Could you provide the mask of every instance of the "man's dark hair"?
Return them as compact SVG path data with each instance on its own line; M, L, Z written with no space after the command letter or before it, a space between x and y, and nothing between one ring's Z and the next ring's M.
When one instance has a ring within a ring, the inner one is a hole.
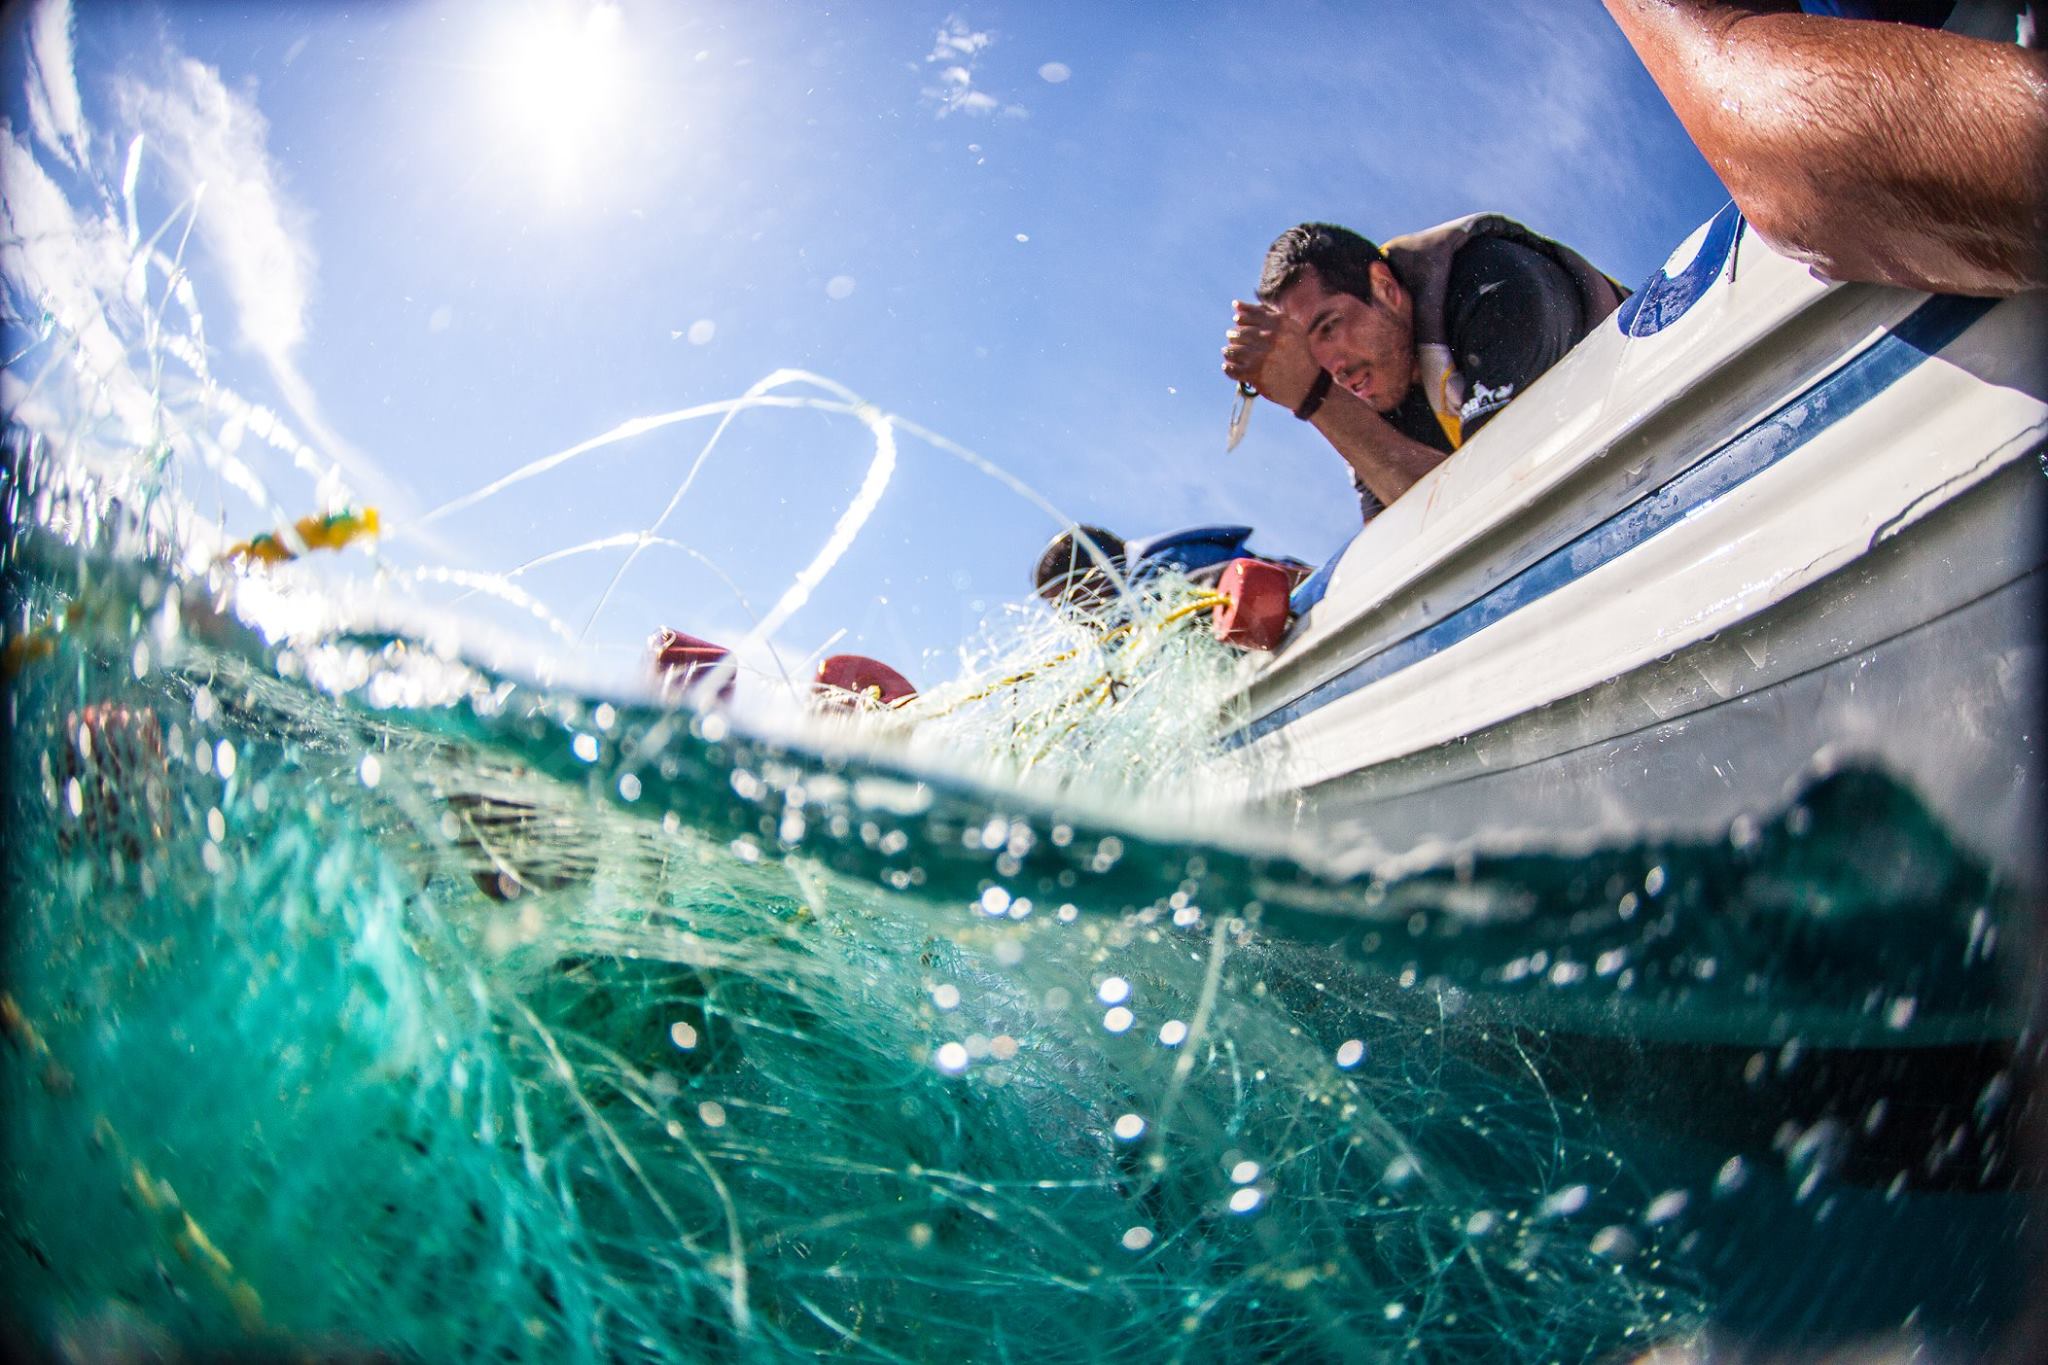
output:
M1047 599L1056 601L1079 591L1101 594L1107 589L1107 581L1096 558L1076 535L1076 530L1085 535L1119 573L1124 568L1125 546L1121 538L1103 528L1084 525L1058 534L1046 547L1034 568L1033 581L1036 592Z
M1257 292L1260 301L1271 304L1299 279L1304 268L1313 266L1325 289L1351 294L1370 304L1372 300L1370 266L1386 258L1375 243L1348 229L1327 223L1302 223L1281 234L1268 250Z

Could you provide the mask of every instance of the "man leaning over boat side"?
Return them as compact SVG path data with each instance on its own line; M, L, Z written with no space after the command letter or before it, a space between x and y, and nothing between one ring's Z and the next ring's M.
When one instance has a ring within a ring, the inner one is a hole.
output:
M1476 214L1379 245L1345 228L1308 222L1283 232L1268 251L1255 303L1237 302L1223 352L1224 373L1314 425L1348 464L1368 521L1457 448L1619 306L1628 293L1577 253L1498 214Z

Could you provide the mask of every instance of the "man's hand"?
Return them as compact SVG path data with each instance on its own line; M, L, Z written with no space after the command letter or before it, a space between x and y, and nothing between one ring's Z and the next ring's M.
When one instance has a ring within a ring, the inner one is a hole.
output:
M1311 421L1344 459L1359 485L1369 490L1382 504L1390 504L1444 458L1442 453L1401 433L1363 400L1340 386L1331 388ZM1277 308L1239 301L1233 304L1235 325L1227 334L1222 370L1232 379L1252 386L1263 396L1294 412L1302 405L1322 368L1311 351L1304 325Z
M1263 396L1292 411L1305 400L1321 367L1310 352L1307 335L1300 323L1277 308L1260 304L1234 301L1234 325L1227 334L1222 369L1229 378L1252 386Z

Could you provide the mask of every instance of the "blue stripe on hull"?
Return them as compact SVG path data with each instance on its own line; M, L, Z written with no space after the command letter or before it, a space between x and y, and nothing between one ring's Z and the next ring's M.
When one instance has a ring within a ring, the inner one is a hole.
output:
M1387 646L1335 677L1225 737L1224 747L1231 750L1252 743L1320 708L1442 652L1501 619L1609 563L1770 467L1861 407L1963 333L1994 306L1995 300L1939 295L1927 301L1867 349L1670 480L1448 616Z

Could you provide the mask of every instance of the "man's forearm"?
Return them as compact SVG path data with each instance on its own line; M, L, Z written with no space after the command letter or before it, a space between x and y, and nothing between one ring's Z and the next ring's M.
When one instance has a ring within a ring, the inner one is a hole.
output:
M1311 421L1344 459L1359 480L1382 504L1390 505L1447 456L1442 452L1403 435L1356 395L1341 389L1332 390Z
M1827 19L1782 12L1782 5L1708 0L1605 0L1683 124L1744 212L1768 240L1829 276L1948 292L2004 295L2048 282L2048 56L1900 24Z

